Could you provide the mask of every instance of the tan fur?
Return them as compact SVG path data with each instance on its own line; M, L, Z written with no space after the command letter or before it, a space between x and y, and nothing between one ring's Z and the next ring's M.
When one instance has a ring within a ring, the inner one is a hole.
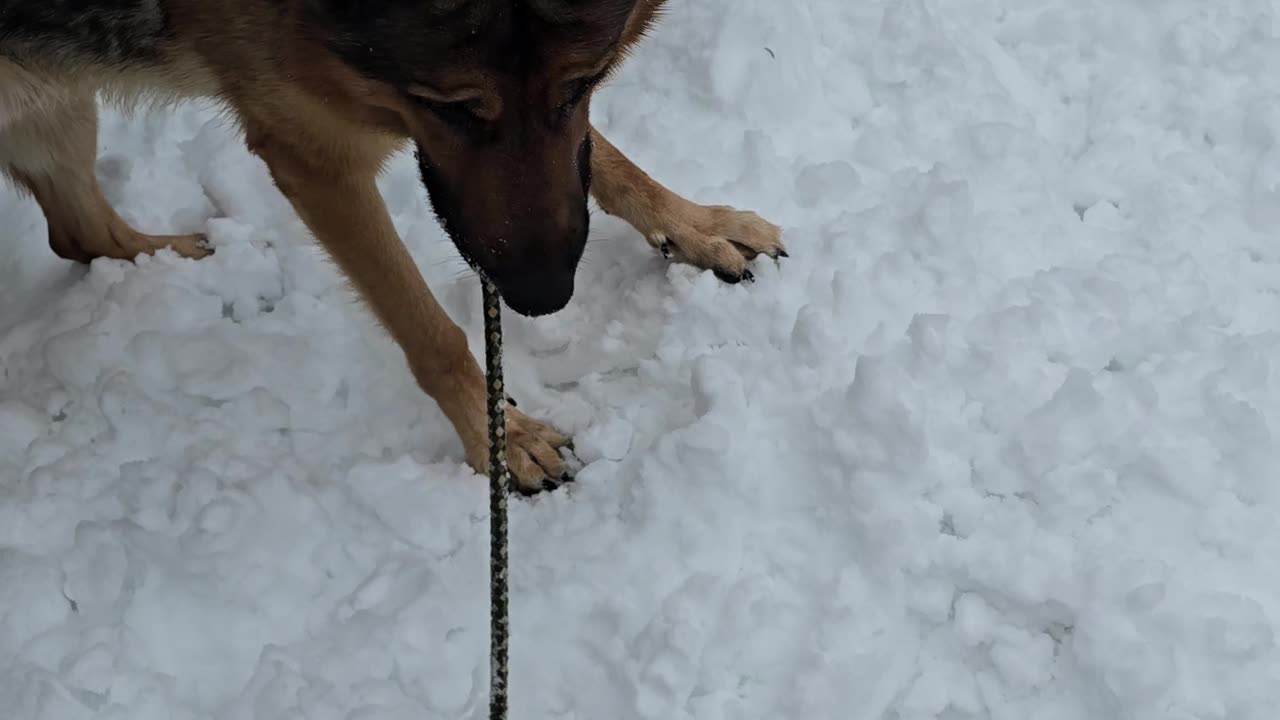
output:
M478 471L486 470L484 379L459 327L449 319L428 288L396 232L374 182L387 159L410 139L438 146L447 158L447 140L402 93L360 74L293 27L302 0L281 3L264 0L165 0L177 38L160 69L127 73L92 67L75 73L39 73L21 69L0 57L0 169L36 198L48 219L50 247L61 256L86 262L96 257L129 258L167 246L190 258L206 254L195 236L153 237L132 229L110 208L93 177L97 131L94 90L122 100L209 97L222 101L241 125L249 148L265 162L275 183L405 353L410 368L422 389L437 402L459 433L469 463ZM571 120L593 139L592 193L604 210L629 222L654 244L682 260L729 275L744 276L747 260L760 253L776 257L782 250L778 229L752 213L696 205L661 186L632 163L587 123L585 108ZM516 483L535 490L564 471L558 451L568 438L513 409L509 419L509 458ZM639 0L611 62L615 64L640 37L663 2ZM474 97L493 113L493 90L458 73L449 92L460 98ZM569 53L553 72L575 73L584 60Z
M776 257L784 252L779 228L750 211L740 211L727 206L702 206L685 199L655 181L628 159L593 127L592 133L595 146L593 195L605 212L620 217L641 232L651 245L685 262L724 274L741 276L747 272L747 262L760 254Z

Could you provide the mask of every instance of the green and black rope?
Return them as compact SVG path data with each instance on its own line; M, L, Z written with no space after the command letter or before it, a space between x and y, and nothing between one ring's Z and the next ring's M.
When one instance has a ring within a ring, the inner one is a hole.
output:
M490 720L505 720L507 713L508 642L509 635L507 566L508 556L507 497L510 486L510 478L506 457L506 425L505 420L506 394L503 381L502 356L501 298L494 284L486 278L483 282L488 424L490 448L489 456L491 547L491 651L490 655L491 677Z

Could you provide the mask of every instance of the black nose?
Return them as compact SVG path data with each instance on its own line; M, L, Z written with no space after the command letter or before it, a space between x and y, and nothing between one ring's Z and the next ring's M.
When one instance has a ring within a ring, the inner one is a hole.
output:
M513 272L501 277L495 277L494 280L505 303L515 312L526 317L534 317L552 314L564 308L573 297L575 274L574 270L553 269L533 269Z

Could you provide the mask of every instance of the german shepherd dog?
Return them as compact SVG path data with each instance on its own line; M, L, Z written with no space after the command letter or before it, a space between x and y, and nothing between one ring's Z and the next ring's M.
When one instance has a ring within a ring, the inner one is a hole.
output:
M411 142L431 206L459 253L477 272L495 282L507 306L526 317L556 312L568 303L588 233L588 198L631 225L666 256L710 270L727 283L750 279L749 260L785 255L778 228L753 212L695 204L654 181L593 128L588 117L590 97L653 25L666 0L0 0L0 170L38 202L46 217L50 247L58 256L83 263L99 257L128 260L166 248L193 259L209 253L201 235L155 236L133 229L108 205L95 179L98 99L165 101L213 98L231 113L251 152L265 163L275 184L402 350L419 385L443 410L461 438L469 465L481 473L488 469L484 376L461 331L438 304L397 234L374 181L389 157ZM509 462L516 488L530 492L554 486L563 478L566 435L512 408L508 417Z

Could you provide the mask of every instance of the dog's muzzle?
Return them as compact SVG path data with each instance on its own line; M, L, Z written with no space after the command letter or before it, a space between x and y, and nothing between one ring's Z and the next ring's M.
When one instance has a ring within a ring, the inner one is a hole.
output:
M557 268L529 269L508 278L497 276L490 276L508 307L522 316L531 317L545 316L559 311L566 307L574 293L575 271Z

